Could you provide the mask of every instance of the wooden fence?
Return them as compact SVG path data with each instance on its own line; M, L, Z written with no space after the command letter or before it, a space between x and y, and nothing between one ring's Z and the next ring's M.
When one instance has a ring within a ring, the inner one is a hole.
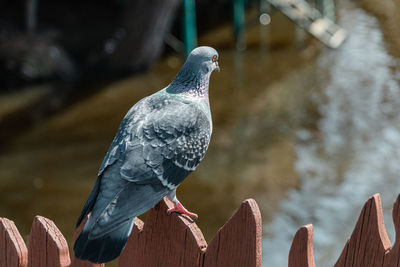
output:
M396 237L393 247L392 246L386 232L383 219L381 202L379 194L375 194L365 203L355 227L351 236L347 241L341 254L334 267L352 266L353 267L400 267L400 194L394 204L392 215L395 227ZM289 267L314 267L313 246L313 229L312 225L307 225L300 228L295 235L289 254Z
M195 266L203 267L210 266L231 266L246 267L261 266L261 250L262 228L261 216L256 202L251 199L244 201L238 210L218 232L208 245L205 240L201 231L188 217L175 215L166 216L166 210L172 206L171 202L164 200L150 211L144 224L141 220L136 220L135 225L126 247L120 258L118 263L120 267L131 266ZM104 266L104 264L93 264L75 259L71 260L66 240L53 222L47 218L36 216L32 225L28 248L23 240L14 223L6 218L0 218L0 267L12 267L17 266L42 267L46 266L79 267ZM392 248L383 223L380 195L376 194L366 202L353 232L338 260L334 267L349 266L363 267L374 266L395 267L400 265L400 195L395 203L393 211L393 217L397 234L395 243ZM289 254L289 267L315 267L313 253L313 225L307 225L300 228L295 234ZM81 229L77 229L77 235Z

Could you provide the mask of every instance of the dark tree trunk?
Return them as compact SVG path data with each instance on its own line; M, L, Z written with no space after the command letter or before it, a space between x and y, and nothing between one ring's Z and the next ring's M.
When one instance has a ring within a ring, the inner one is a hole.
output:
M117 68L137 70L145 69L159 56L162 51L164 37L167 32L169 32L174 15L179 5L180 0L137 0L131 2L127 5L126 10L123 15L123 23L126 33L125 39L119 45L111 57L111 65Z

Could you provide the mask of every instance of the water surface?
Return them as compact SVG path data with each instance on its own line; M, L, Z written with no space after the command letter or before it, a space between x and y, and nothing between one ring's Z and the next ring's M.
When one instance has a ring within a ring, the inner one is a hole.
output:
M388 54L378 22L375 18L350 2L340 1L340 23L349 33L349 38L340 49L333 51L326 51L319 56L315 64L314 74L328 76L317 84L324 93L321 101L316 101L321 118L317 121L317 132L301 129L297 130L295 170L300 179L300 187L295 190L289 190L288 198L280 202L279 211L273 215L273 221L264 225L265 235L263 246L263 266L287 266L287 254L294 234L299 225L310 223L314 224L314 254L317 266L332 266L340 255L346 241L350 236L363 204L373 193L381 193L384 217L391 240L394 240L391 216L393 203L400 191L399 166L400 156L400 95L398 61Z

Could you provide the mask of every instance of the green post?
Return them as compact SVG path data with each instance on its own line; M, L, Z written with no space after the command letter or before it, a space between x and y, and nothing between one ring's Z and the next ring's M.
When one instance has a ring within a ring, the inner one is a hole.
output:
M186 57L197 45L197 38L196 19L195 0L183 0L183 6L184 10L183 19L183 36L184 50Z
M37 21L37 16L38 4L39 0L26 0L26 25L28 33L33 33L36 31Z
M234 33L236 44L237 49L241 50L245 49L246 44L245 41L245 0L234 0L233 3L233 9L234 29Z

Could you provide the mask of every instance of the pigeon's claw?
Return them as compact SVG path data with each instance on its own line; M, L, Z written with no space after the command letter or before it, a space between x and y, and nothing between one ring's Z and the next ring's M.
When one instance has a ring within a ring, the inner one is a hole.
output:
M198 215L189 211L178 201L179 202L175 203L174 207L167 210L167 215L169 215L173 212L179 213L180 214L184 214L190 217L192 219L197 221Z

